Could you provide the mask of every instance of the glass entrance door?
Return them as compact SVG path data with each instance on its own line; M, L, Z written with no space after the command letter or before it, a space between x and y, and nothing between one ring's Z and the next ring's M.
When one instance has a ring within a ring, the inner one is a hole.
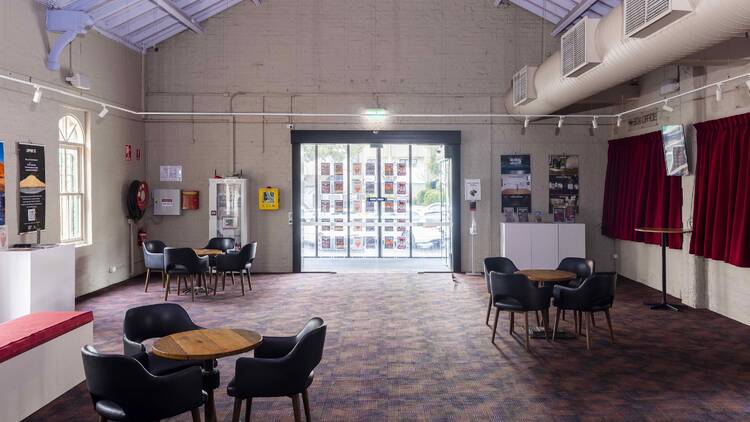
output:
M302 208L302 271L451 271L451 160L446 160L443 145L376 144L305 144L301 146Z

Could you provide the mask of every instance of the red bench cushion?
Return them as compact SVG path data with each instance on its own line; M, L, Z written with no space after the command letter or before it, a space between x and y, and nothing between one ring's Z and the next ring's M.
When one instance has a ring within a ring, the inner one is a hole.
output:
M0 363L33 348L93 321L93 314L90 310L85 312L38 312L23 316L0 324Z

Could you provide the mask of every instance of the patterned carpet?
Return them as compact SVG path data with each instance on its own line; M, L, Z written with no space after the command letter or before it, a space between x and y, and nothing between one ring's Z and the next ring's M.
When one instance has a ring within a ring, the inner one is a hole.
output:
M750 420L750 328L705 310L688 310L678 313L649 310L642 301L659 297L656 291L621 278L613 316L617 344L610 345L602 315L594 332L591 352L586 351L584 338L558 341L533 340L531 353L524 351L522 337L508 335L508 316L501 314L496 345L490 343L491 329L484 324L487 296L484 278L445 274L397 275L359 274L289 274L253 276L253 291L242 298L237 287L210 297L198 297L193 304L185 297L170 296L170 300L184 305L197 323L207 327L245 327L269 335L294 334L310 316L322 316L329 325L325 354L310 392L312 419L333 421L376 420L408 421L459 420L612 420L635 421L684 420ZM163 300L163 289L154 282L152 291L144 294L140 278L77 304L79 309L95 311L95 343L102 351L121 352L121 325L126 308ZM28 418L37 421L96 421L84 383ZM253 406L253 420L292 420L291 399L255 399ZM226 394L226 384L233 373L234 357L221 359L222 387L216 392L219 420L231 420L231 403ZM572 329L570 318L560 326ZM174 420L189 420L187 414Z

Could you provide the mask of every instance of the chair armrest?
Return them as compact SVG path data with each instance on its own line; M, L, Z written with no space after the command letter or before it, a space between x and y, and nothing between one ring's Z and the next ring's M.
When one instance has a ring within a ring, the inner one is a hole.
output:
M127 356L135 356L141 353L146 353L146 348L142 343L130 340L125 336L123 334L123 354Z
M204 399L202 387L202 372L199 367L194 366L163 376L153 376L148 386L143 390L144 396L142 400L153 408L163 409L167 415L175 410L173 409L191 409L199 406L204 403Z
M263 341L259 347L254 350L254 358L280 358L286 356L293 349L296 344L296 338L293 336L289 337L264 337Z

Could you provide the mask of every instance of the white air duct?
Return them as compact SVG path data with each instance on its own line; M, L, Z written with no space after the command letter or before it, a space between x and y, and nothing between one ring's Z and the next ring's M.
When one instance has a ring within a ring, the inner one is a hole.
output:
M647 73L655 69L743 34L750 29L750 0L693 0L694 11L646 38L624 38L623 23L623 5L618 6L602 19L596 29L595 44L597 51L602 59L602 63L576 78L563 78L561 68L561 55L558 51L538 67L533 81L538 98L526 104L514 107L512 90L506 94L505 105L509 113L525 115L540 115L551 114L579 101Z

